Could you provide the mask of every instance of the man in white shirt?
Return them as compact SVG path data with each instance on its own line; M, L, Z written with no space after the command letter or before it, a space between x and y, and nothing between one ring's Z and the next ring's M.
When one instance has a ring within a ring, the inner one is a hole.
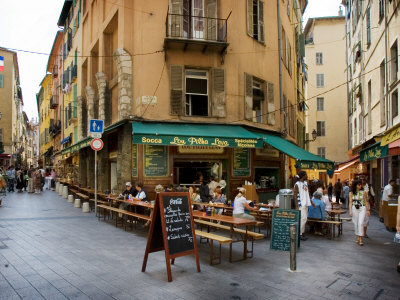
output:
M310 198L308 185L307 182L307 173L304 171L300 171L298 175L300 179L296 183L293 190L294 194L294 201L297 209L301 211L300 233L301 233L300 239L305 241L307 239L304 235L306 222L307 222L308 210L308 206L312 206L315 207L315 205Z
M385 186L383 191L382 196L380 207L380 221L382 222L384 221L383 216L383 201L387 201L393 199L394 199L393 194L393 187L395 184L395 180L393 179L392 178L386 186Z

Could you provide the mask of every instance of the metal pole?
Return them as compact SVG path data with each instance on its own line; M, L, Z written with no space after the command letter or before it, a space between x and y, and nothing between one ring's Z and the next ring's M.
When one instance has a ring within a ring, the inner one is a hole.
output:
M290 270L292 271L296 271L296 250L297 246L296 231L296 224L291 224L289 225L290 231Z
M94 193L95 197L95 214L97 217L97 150L95 150L95 189Z

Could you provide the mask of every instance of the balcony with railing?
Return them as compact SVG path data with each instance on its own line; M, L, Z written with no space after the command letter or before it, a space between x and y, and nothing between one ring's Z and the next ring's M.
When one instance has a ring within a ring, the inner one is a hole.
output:
M53 121L51 118L49 130L49 134L54 138L57 134L61 133L61 121L59 120Z
M201 50L203 53L208 50L212 50L217 51L223 54L229 45L227 41L228 23L229 16L225 19L180 14L168 13L166 20L166 37L164 41L164 45L166 49L183 49L185 52L189 47L194 50Z
M58 98L59 99L58 95L52 95L51 99L50 100L50 108L53 109L57 108L59 103L59 102Z

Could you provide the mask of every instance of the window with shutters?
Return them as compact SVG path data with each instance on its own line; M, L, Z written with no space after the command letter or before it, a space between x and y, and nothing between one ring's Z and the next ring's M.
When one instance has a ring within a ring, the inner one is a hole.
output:
M323 63L323 53L321 52L317 52L316 55L316 64L318 65L322 65Z
M325 121L317 121L317 136L325 136Z
M324 74L316 74L316 84L317 88L325 87L324 86Z
M397 81L398 76L398 68L399 70L398 63L398 45L397 40L396 40L390 49L390 73L391 83L393 83Z
M379 0L379 20L380 22L383 18L384 14L384 4L385 0Z
M385 125L386 123L386 114L385 95L385 61L383 60L380 65L380 100L379 98L380 104L380 123L381 127Z
M274 87L273 83L267 82L261 79L254 77L250 74L245 73L245 119L257 123L267 123L270 125L275 125L275 114L274 91ZM263 117L266 115L266 118Z
M4 78L2 74L0 74L0 88L3 88L4 86L4 81L3 83Z
M322 97L317 97L317 111L324 111L324 98Z
M367 28L366 27L367 35L367 45L368 47L371 43L371 22L370 9L370 5L367 9L366 14L366 24L367 22L366 26Z
M317 150L318 156L323 157L321 158L325 158L326 154L326 148L324 147L318 147Z
M262 104L264 100L264 93L262 87L262 82L253 79L253 121L257 123L262 123L263 121Z
M258 0L247 0L247 29L248 35L252 37L256 40L261 43L265 43L264 17L264 1Z
M208 71L190 69L185 71L185 114L188 116L209 116L209 106L208 75Z
M392 93L392 119L393 119L398 116L399 105L398 100L398 94L397 89L396 91Z
M0 128L0 143L3 143L3 130L4 129Z

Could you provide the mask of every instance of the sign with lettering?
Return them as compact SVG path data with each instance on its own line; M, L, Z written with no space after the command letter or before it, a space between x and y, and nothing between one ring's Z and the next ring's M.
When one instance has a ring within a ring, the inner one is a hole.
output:
M321 162L303 161L297 161L296 164L296 168L301 169L309 169L328 170L334 170L334 163L332 162Z
M216 137L212 138L208 137L176 136L145 135L138 134L134 134L133 139L133 143L138 144L162 145L175 146L193 146L216 147L222 147L245 148L263 148L263 143L262 139L240 138L224 138Z
M83 148L90 146L91 142L91 139L86 139L82 141L78 143L77 143L74 145L64 149L61 152L62 155L66 155L72 153L73 153Z
M171 259L174 264L174 258L191 254L195 254L197 270L200 273L200 267L196 242L193 217L189 193L159 193L157 196L152 218L145 254L142 267L142 272L145 272L149 252L150 253L164 250L165 254L167 269L168 281L172 281L171 266Z
M246 177L250 176L250 150L245 148L243 149L237 148L239 149L233 149L233 176L238 177Z
M399 139L400 139L400 128L398 125L397 128L392 129L387 133L383 137L380 144L382 147L387 145Z
M388 156L388 151L389 153L388 147L387 145L382 147L380 144L376 144L376 145L369 148L361 151L360 156L360 161L363 162L372 160L385 157Z
M265 156L275 158L279 158L279 151L272 147L272 146L266 144L265 143L264 148L260 149L256 149L256 155L261 156Z
M297 224L297 239L298 247L300 247L300 211L298 210L274 209L272 212L272 222L271 239L270 248L274 250L290 251L290 235L289 224Z
M138 176L137 159L137 148L138 148L137 144L133 144L132 147L132 165L132 177L136 177Z
M210 146L212 147L206 146L179 146L178 149L178 153L185 154L223 154L224 152L224 148L215 146Z
M144 170L145 176L150 177L163 177L168 175L168 149L166 146L150 145L144 145Z

